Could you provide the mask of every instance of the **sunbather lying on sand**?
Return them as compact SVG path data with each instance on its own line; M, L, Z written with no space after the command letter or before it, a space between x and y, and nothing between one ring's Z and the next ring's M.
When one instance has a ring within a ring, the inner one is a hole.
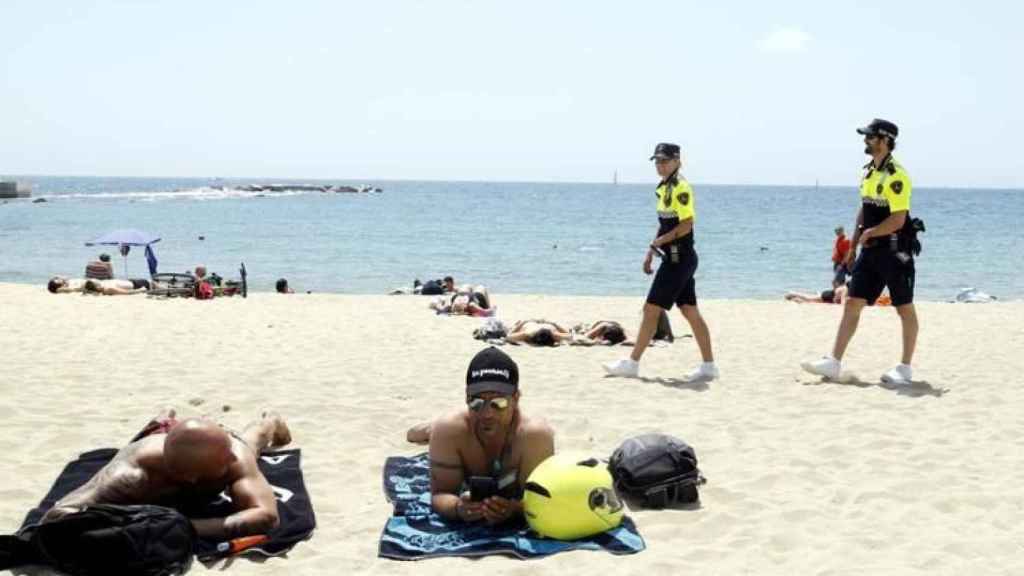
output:
M85 280L82 291L87 294L112 295L127 295L143 293L150 289L150 285L149 281L143 280Z
M49 280L47 287L48 291L55 294L62 293L69 293L82 292L86 279L80 278L69 279L61 276L55 276Z
M487 288L482 285L461 287L459 292L447 297L439 297L430 303L430 308L438 312L456 315L463 315L484 316L488 315L492 307L491 302Z
M788 292L783 296L788 301L799 303L816 303L839 304L844 304L847 296L847 287L843 285L834 290L830 289L824 291L819 294L808 294L796 292Z
M573 330L575 333L577 342L613 345L620 344L632 344L627 341L627 336L623 327L618 322L610 321L599 321L589 325L585 324L577 325Z
M175 410L170 409L155 417L133 442L122 448L112 460L85 484L58 501L43 519L48 521L79 511L82 507L98 503L123 504L167 504L191 498L209 499L226 490L236 511L225 518L193 519L192 523L201 537L228 538L265 533L277 526L279 520L275 495L258 467L256 458L264 449L288 445L291 441L290 431L280 415L267 412L246 427L240 435L232 434L212 421L197 419L175 420Z
M518 343L526 343L537 346L556 346L563 342L570 342L573 338L573 333L556 323L541 319L519 320L514 324L505 339L507 342Z

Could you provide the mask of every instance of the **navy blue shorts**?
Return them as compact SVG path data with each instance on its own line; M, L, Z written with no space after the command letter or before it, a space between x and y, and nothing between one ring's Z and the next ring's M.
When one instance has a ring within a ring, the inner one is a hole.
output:
M915 279L915 268L913 258L908 256L905 260L886 247L868 248L862 251L853 266L848 295L853 298L860 298L866 300L872 306L881 294L884 288L888 287L893 306L900 306L913 303Z
M678 263L670 262L671 255L667 255L657 270L646 301L651 304L656 305L666 310L670 310L673 305L683 306L697 306L694 275L698 266L698 258L695 251L690 250L682 254Z
M844 264L839 264L834 267L833 285L838 286L846 284L847 277L849 272Z

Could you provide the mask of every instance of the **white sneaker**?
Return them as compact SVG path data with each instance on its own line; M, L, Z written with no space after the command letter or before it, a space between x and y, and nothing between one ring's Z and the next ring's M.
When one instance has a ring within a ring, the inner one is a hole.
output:
M625 358L615 362L603 364L603 367L607 373L613 376L626 377L637 377L638 375L639 363L629 358Z
M881 376L881 382L888 384L900 386L905 386L911 384L912 374L912 369L910 365L904 364L900 364L891 369Z
M841 372L841 362L830 356L826 356L814 361L806 361L801 363L801 367L808 372L832 380L838 380Z
M684 381L691 383L704 382L709 382L719 378L719 372L715 363L713 362L703 362L699 366L684 377Z

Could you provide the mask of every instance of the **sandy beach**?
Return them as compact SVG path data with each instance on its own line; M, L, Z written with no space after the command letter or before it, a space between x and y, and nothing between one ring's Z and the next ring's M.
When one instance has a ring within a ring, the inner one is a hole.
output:
M207 414L238 428L269 407L289 419L317 516L318 531L284 558L233 561L229 574L479 574L571 574L597 570L629 574L1017 574L1024 572L1024 460L1024 396L1019 379L1024 370L1024 301L981 305L920 303L921 332L913 387L893 390L874 383L899 355L899 323L891 308L866 310L846 363L860 380L842 384L822 383L801 372L798 361L829 351L841 308L765 301L707 301L701 305L711 328L722 380L694 388L677 380L699 360L692 338L648 351L639 381L605 378L599 365L627 353L626 347L505 348L520 365L523 411L547 418L557 432L556 448L606 457L624 438L647 431L669 432L693 444L707 480L699 510L631 512L649 548L626 558L595 552L571 552L531 563L500 557L399 562L377 558L378 538L391 509L381 491L381 468L387 455L412 455L424 449L405 442L406 428L462 406L466 363L483 345L470 337L480 319L434 316L421 296L262 295L206 301L48 294L42 286L0 284L1 421L0 533L12 533L70 459L89 448L123 445L159 408L175 405L184 416ZM642 298L511 296L493 294L502 319L544 317L566 323L602 319L619 320L634 335ZM671 318L677 335L689 330L676 311ZM195 564L191 573L222 570Z

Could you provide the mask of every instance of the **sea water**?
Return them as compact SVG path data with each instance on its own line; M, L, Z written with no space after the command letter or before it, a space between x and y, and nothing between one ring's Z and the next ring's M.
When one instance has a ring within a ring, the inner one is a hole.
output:
M114 247L86 247L86 241L117 228L137 228L162 238L154 247L163 272L182 272L202 265L226 278L237 277L240 264L245 262L253 290L269 291L282 276L298 291L379 294L411 286L413 279L427 280L452 274L458 282L484 283L495 293L525 293L644 296L651 280L640 271L644 254L657 229L654 184L598 184L380 181L314 181L60 177L19 177L33 184L33 199L0 201L0 281L43 285L51 275L80 276L86 263L105 250L113 256L117 276L143 278L149 275L141 248L134 248L124 260ZM852 187L729 186L695 184L696 205L695 240L700 259L696 286L699 297L779 299L786 290L817 292L830 287L833 229L841 224L851 231L858 206L858 192ZM1024 190L914 189L912 214L925 220L924 249L917 261L917 295L924 300L950 300L961 287L972 286L1006 300L1024 297ZM242 184L269 183L374 185L381 193L243 192L234 188Z

